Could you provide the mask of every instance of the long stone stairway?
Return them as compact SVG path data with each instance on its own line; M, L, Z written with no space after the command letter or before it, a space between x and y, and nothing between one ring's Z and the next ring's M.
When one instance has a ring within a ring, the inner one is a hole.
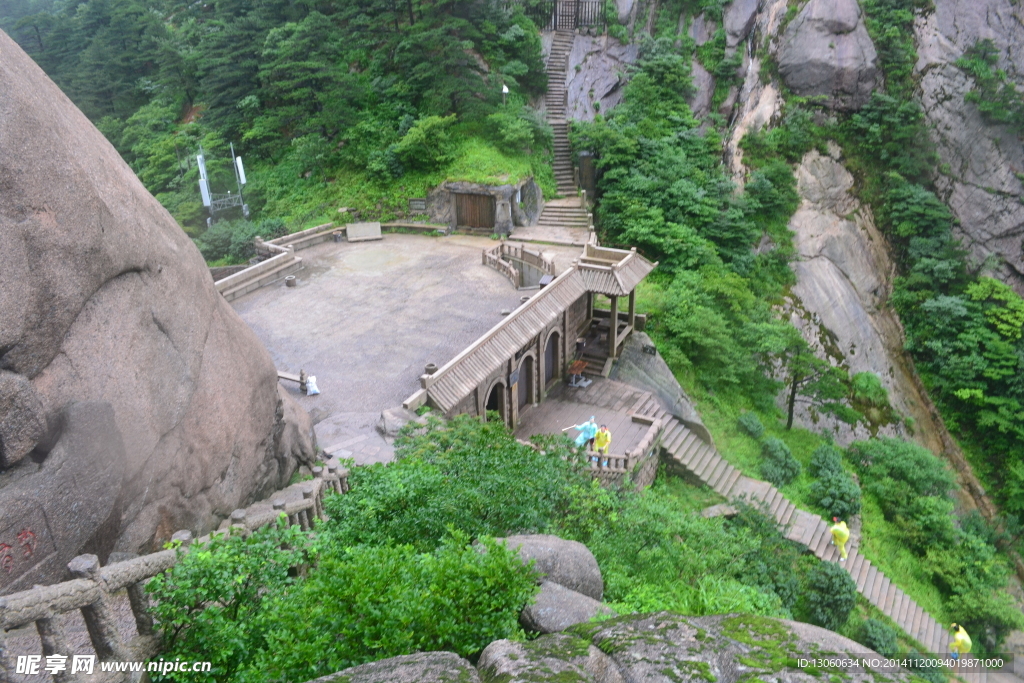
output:
M558 193L562 198L546 202L536 225L514 229L509 238L513 240L581 246L588 241L593 218L585 207L578 193L574 175L568 133L566 105L566 75L569 54L573 44L575 34L571 31L557 31L554 36L552 46L547 63L548 88L545 98L547 120L553 130L553 168Z
M698 479L729 500L745 500L766 510L782 529L788 538L806 547L823 561L839 561L838 548L831 544L829 525L818 516L798 508L770 483L745 476L722 457L713 446L706 443L676 418L665 412L656 398L648 395L633 412L637 414L662 419L666 424L661 443L672 473ZM935 655L948 654L951 638L948 630L920 607L854 547L848 551L848 559L841 565L854 580L858 591L922 646L923 652ZM1019 683L1020 679L1004 673L973 673L962 666L955 674L969 683L982 683L987 680Z

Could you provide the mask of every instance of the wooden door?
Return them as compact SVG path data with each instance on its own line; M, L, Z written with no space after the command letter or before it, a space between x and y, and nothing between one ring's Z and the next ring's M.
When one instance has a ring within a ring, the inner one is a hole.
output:
M483 228L495 228L495 200L493 196L472 194L456 193L456 223L458 227Z

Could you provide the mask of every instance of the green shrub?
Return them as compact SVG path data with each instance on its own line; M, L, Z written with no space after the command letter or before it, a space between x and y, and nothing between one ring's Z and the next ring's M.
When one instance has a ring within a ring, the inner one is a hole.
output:
M430 171L452 162L457 142L452 133L456 118L455 113L445 117L437 116L426 116L421 118L411 127L394 147L394 152L405 168Z
M759 439L763 436L765 429L757 414L752 412L743 412L737 420L738 425L742 430L755 439Z
M330 518L322 527L345 544L410 544L423 551L432 549L453 527L474 537L546 532L576 505L585 506L582 498L591 490L589 478L582 474L585 464L566 439L549 439L541 451L519 443L500 420L484 423L467 415L445 422L431 418L422 433L401 436L396 442L397 462L355 468L350 476L353 489L346 495L329 497L324 503Z
M518 153L538 151L551 148L553 140L553 131L543 118L534 110L525 105L517 109L513 108L504 108L488 116L487 121L489 136L506 153Z
M821 478L830 474L843 472L842 463L842 455L841 451L831 444L823 444L814 450L809 465L809 471L813 476Z
M238 263L244 262L255 254L253 244L254 238L258 236L267 241L287 234L287 228L281 219L268 219L257 222L241 219L237 220L220 220L205 231L195 242L208 262L216 261L227 257Z
M762 454L764 459L761 464L760 471L763 478L780 487L789 483L799 476L802 468L785 442L775 437L768 437L762 444Z
M864 402L879 407L889 407L888 392L882 384L880 378L874 372L861 372L853 375L851 379L851 387L853 398L858 401Z
M260 681L274 680L305 681L352 666L389 657L423 651L453 651L465 657L475 656L488 644L497 639L521 637L518 614L538 591L535 571L521 563L516 552L485 538L481 541L486 552L469 544L465 535L455 535L431 553L417 553L413 546L343 547L333 544L321 554L317 568L294 591L278 595L267 618L267 646L253 659L243 680Z
M869 618L863 622L858 641L884 657L893 657L898 653L897 636L896 631L881 621Z
M205 545L195 546L186 554L180 554L178 564L148 582L147 589L155 601L152 610L161 632L163 649L161 654L165 659L186 658L212 662L210 673L169 673L155 679L173 681L231 681L266 645L266 606L269 599L286 591L295 581L288 570L307 560L308 539L298 527L285 528L269 525L245 537L239 534L217 534Z
M813 623L833 631L837 630L845 624L856 603L856 584L846 571L837 563L822 563L809 573L807 581L807 591L805 597L807 610Z
M854 480L843 470L829 471L812 483L810 490L810 499L825 510L828 517L836 517L846 520L860 512L861 506L861 491Z

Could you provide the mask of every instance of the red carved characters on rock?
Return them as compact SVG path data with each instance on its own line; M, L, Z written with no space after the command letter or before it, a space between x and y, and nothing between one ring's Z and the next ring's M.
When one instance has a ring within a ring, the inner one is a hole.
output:
M9 544L0 542L0 569L9 574L13 571L14 559L12 552L14 548Z
M36 535L32 530L25 528L20 531L17 535L17 540L23 551L24 557L28 557L32 556L37 546L38 542Z

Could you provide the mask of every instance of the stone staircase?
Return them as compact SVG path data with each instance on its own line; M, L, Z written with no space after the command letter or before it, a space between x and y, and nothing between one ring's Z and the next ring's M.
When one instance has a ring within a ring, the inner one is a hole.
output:
M698 480L729 500L745 500L767 511L783 530L786 537L806 547L823 561L839 561L838 547L832 545L829 525L818 516L798 508L770 483L745 476L676 418L663 410L658 400L649 394L636 403L632 414L661 419L666 423L661 445L671 471L675 474ZM858 592L896 623L902 630L921 645L923 654L948 654L951 637L948 630L920 607L854 547L848 549L848 558L842 566L855 581ZM987 680L1019 683L1020 679L1005 673L974 673L962 666L955 674L968 683L982 683Z
M511 240L579 246L583 246L589 239L593 216L588 212L579 195L574 175L568 133L566 102L567 93L565 84L568 60L575 34L570 31L557 31L554 36L552 47L547 61L548 89L545 99L547 120L553 130L553 168L558 193L562 198L546 202L536 225L532 226L515 228L510 236Z

